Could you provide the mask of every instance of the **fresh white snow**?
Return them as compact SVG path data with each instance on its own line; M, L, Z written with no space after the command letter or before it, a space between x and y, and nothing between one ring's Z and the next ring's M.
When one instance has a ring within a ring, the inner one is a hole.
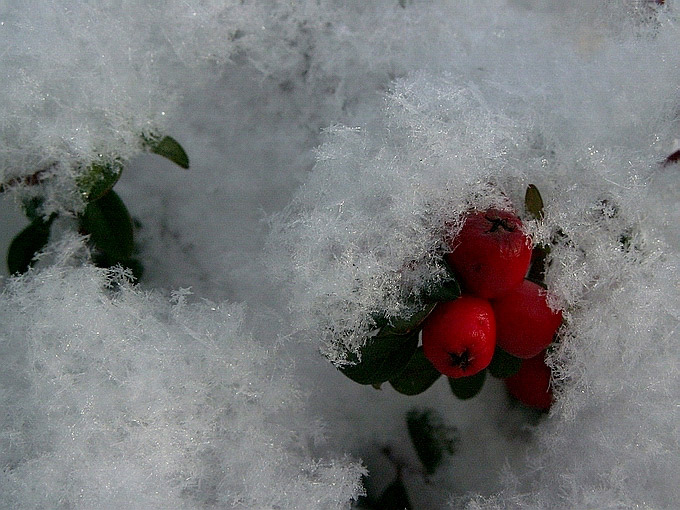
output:
M368 469L367 490L375 495L396 476L385 447L404 465L403 479L414 508L510 509L515 508L672 508L680 498L679 398L680 394L679 164L660 164L680 146L680 35L676 2L555 0L256 1L64 1L50 3L8 1L0 5L0 180L16 182L39 171L52 177L37 189L48 198L46 209L67 215L83 206L73 182L100 154L128 162L116 189L141 227L136 234L145 274L140 286L131 286L120 272L95 269L68 221L61 222L36 268L23 277L3 279L0 300L0 508L181 508L346 509L361 491L360 478ZM546 280L567 319L551 357L557 401L549 415L536 422L507 400L502 383L491 379L473 401L456 401L443 379L417 398L357 385L330 364L362 344L373 312L403 313L408 299L438 275L442 238L468 208L513 205L522 213L524 190L536 183L545 200L545 222L523 218L537 241L556 239ZM424 477L406 431L405 414L412 408L435 408L461 435L455 456L431 477ZM141 133L158 131L180 140L192 162L187 172L154 155L142 155ZM22 225L16 214L18 200L35 189L18 185L3 199L2 252Z

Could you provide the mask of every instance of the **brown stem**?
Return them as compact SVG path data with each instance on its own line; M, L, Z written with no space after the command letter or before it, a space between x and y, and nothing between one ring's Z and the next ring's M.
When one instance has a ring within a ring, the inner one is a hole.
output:
M0 193L2 193L13 187L18 185L33 186L37 185L41 183L45 174L55 167L55 162L44 168L39 170L30 175L21 177L15 177L6 182L0 184Z

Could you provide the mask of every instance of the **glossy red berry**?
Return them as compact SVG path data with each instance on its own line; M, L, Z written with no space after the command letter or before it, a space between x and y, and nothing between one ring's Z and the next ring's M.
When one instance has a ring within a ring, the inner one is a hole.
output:
M476 211L467 216L460 232L448 242L451 252L446 255L447 260L458 275L467 291L477 296L490 299L503 295L521 283L527 273L531 259L532 245L529 237L523 232L521 220L511 212L494 209L483 211Z
M496 320L498 346L510 354L520 358L531 358L537 355L551 343L557 330L562 322L562 311L554 311L548 305L546 291L540 286L525 279L520 285L501 297L491 301Z
M545 364L544 359L545 354L543 351L541 354L532 358L523 361L519 371L514 375L504 380L509 393L525 405L534 408L548 410L553 402L553 395L550 385L551 372L549 367Z
M453 301L440 303L425 321L422 332L423 351L426 357L438 371L449 377L456 378L474 375L487 367L493 356L496 343L496 329L493 311L488 301L476 297L464 295Z

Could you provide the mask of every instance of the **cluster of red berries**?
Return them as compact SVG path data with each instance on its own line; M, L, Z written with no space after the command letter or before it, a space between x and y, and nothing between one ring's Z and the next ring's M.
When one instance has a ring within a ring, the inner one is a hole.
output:
M445 258L455 272L463 288L463 294L454 301L439 303L423 324L422 341L424 355L438 371L453 379L470 377L486 369L499 349L515 357L523 360L518 372L505 379L506 386L512 395L528 406L543 409L550 408L552 395L549 385L551 372L544 362L545 350L552 341L562 321L562 313L551 309L547 301L547 292L539 285L526 279L531 261L533 248L531 240L525 233L520 219L511 212L495 209L469 213L459 233L447 241L450 249Z

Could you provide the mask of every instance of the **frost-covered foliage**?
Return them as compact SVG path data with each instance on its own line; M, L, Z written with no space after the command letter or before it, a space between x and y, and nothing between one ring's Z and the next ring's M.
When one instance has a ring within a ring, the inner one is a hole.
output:
M2 429L0 506L15 508L174 508L227 507L335 508L352 498L360 468L345 460L314 461L348 452L364 455L372 467L384 442L397 441L406 454L409 446L401 419L412 401L438 409L461 430L461 445L451 467L427 485L415 470L403 470L412 501L420 508L458 507L483 508L670 508L678 499L678 344L678 166L659 163L679 147L680 43L675 1L619 0L451 0L127 1L4 2L0 7L1 69L0 171L4 182L43 170L50 183L48 208L76 208L74 177L99 154L129 159L141 150L139 134L156 129L178 137L193 159L190 174L132 165L116 188L140 222L146 287L194 287L198 294L248 300L247 310L284 316L292 309L291 327L277 330L256 317L258 336L239 305L192 305L141 292L90 266L68 267L58 250L40 271L10 282L2 297ZM545 222L526 221L536 241L555 241L547 280L567 318L560 345L551 355L558 399L551 416L520 435L499 381L490 381L475 402L454 402L444 380L415 400L355 385L309 353L319 346L335 361L362 343L373 312L403 313L422 288L442 273L438 263L444 231L455 231L461 214L470 207L521 207L528 183L537 184L547 205ZM325 418L335 454L312 442L319 432L310 415ZM304 411L293 377L314 388L313 411ZM310 350L289 340L302 329ZM266 261L259 258L270 225ZM260 220L271 212L278 213L269 225ZM319 143L314 168L310 150ZM276 284L267 267L285 281Z
M274 2L270 0L211 2L193 0L177 2L138 1L106 2L82 0L49 3L16 1L4 2L0 9L0 62L4 78L0 93L3 115L0 125L0 180L6 188L39 181L46 186L45 212L77 209L81 206L74 181L85 172L91 161L127 161L144 149L140 135L169 130L167 119L176 111L179 98L222 73L224 63L237 63L260 72L260 79L275 79L283 91L299 90L299 118L295 121L314 131L348 110L356 111L367 100L376 101L376 91L388 82L388 77L408 71L405 63L425 59L428 54L423 44L413 44L414 40L423 37L423 26L444 30L446 25L433 19L421 20L392 1L352 2L344 7L333 1ZM394 40L388 34L394 25L400 25L404 40Z
M623 207L636 205L634 189L647 183L658 163L672 150L677 120L675 107L678 81L677 31L672 23L637 25L626 8L612 4L608 10L576 12L554 5L547 13L497 6L508 16L481 20L464 31L461 25L470 19L446 18L462 32L442 41L449 50L458 50L438 74L420 72L392 83L381 118L361 127L332 127L318 151L314 172L276 226L273 247L289 246L295 269L283 267L282 276L294 275L296 293L292 303L315 332L322 331L326 351L332 359L341 359L344 348L355 349L372 325L370 314L376 312L400 313L420 274L436 275L436 264L445 228L454 233L460 216L467 208L514 204L521 213L522 192L531 181L547 194L549 215L544 226L531 225L537 240L546 241L560 228L579 228L581 211L622 192ZM564 15L573 31L555 29L555 14ZM441 70L422 61L422 68ZM584 282L571 280L576 288Z
M287 210L276 220L273 246L287 248L292 264L278 268L292 291L291 306L313 339L321 338L323 352L336 362L365 340L374 312L403 313L406 303L435 276L445 231L455 232L461 215L468 209L511 204L522 213L523 193L529 183L537 184L547 204L543 223L524 218L535 241L553 244L546 282L556 297L554 304L565 309L566 323L559 346L550 355L558 399L550 420L540 430L536 447L528 450L526 465L508 468L505 491L496 499L475 501L470 508L619 508L645 504L668 509L680 497L672 480L680 473L677 434L679 336L677 168L660 164L677 147L680 70L680 34L673 19L653 22L642 16L645 6L618 11L619 3L558 17L559 8L504 12L508 17L472 28L460 39L476 34L478 44L452 57L448 74L417 72L393 83L379 120L365 127L332 127L318 153L314 170Z
M318 421L304 412L304 402L290 372L291 360L272 342L255 341L242 327L244 307L206 303L187 304L186 292L177 292L172 304L157 294L140 292L127 284L123 275L89 266L54 265L9 282L0 299L2 322L0 353L2 357L0 433L0 508L140 508L279 508L320 509L343 508L357 493L361 467L347 459L318 459L314 452L320 437ZM69 244L57 254L68 253Z
M559 397L553 416L537 431L536 444L527 450L525 466L505 473L506 490L491 499L480 498L468 504L467 509L612 508L674 508L680 495L676 481L680 471L678 412L677 403L680 398L680 339L678 333L680 302L678 264L678 256L660 256L625 253L607 240L608 234L602 229L597 229L601 242L591 248L601 257L609 250L608 260L619 267L599 274L588 287L569 319L570 330L548 361L555 366ZM584 274L598 271L586 260L583 265Z

